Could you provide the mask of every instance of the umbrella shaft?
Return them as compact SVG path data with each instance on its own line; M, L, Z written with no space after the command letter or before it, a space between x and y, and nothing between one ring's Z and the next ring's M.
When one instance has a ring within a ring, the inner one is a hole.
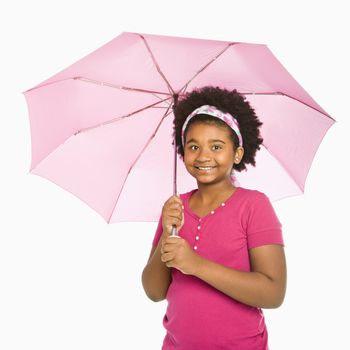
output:
M177 185L176 181L177 175L177 153L176 136L176 132L174 132L174 165L173 184L173 194L176 195L177 193ZM174 93L173 98L173 104L172 106L174 118L175 118L175 110L177 103L178 99L178 95ZM173 225L171 233L171 237L172 236L178 237L176 227L177 226Z
M171 233L171 236L178 237L177 230L176 231L176 227L177 226L173 225Z

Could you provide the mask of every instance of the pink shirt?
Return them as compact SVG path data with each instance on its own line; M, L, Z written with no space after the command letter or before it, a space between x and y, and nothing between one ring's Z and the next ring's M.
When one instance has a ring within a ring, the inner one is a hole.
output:
M242 303L226 295L195 276L182 274L179 270L172 268L172 281L168 289L166 298L168 302L166 313L163 319L163 325L167 332L163 342L162 350L214 350L218 349L263 350L268 350L268 335L262 310ZM249 272L250 268L248 249L268 244L277 244L284 245L282 234L281 225L267 196L262 192L238 187L234 193L225 202L206 216L201 218L191 211L188 204L189 198L197 189L180 195L184 208L184 225L178 234L188 242L195 252L204 258L234 269ZM160 218L153 242L154 247L158 244L162 231L162 218Z

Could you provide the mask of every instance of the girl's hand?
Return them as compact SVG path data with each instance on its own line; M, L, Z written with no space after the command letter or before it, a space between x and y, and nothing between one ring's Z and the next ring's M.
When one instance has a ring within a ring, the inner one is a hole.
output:
M178 195L174 195L169 198L164 204L162 210L162 215L163 231L166 237L171 234L172 226L176 224L177 232L179 232L182 227L184 223L183 207L183 203Z
M176 268L185 274L190 275L194 275L198 267L201 262L201 257L194 252L186 240L178 237L169 236L162 242L161 249L161 261L165 262L167 267L172 267Z

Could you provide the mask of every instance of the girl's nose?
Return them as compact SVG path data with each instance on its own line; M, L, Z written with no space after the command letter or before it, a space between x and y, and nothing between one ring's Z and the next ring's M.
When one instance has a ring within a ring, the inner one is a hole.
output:
M210 160L210 158L209 151L204 149L202 149L199 153L197 158L199 161L203 161Z

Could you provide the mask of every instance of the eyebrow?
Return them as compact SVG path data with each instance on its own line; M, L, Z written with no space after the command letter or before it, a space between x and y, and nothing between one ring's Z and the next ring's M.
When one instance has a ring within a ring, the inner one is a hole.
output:
M210 139L209 142L220 142L225 144L225 142L219 139ZM191 140L186 141L186 144L192 142L196 142L198 141L193 138L189 139Z

